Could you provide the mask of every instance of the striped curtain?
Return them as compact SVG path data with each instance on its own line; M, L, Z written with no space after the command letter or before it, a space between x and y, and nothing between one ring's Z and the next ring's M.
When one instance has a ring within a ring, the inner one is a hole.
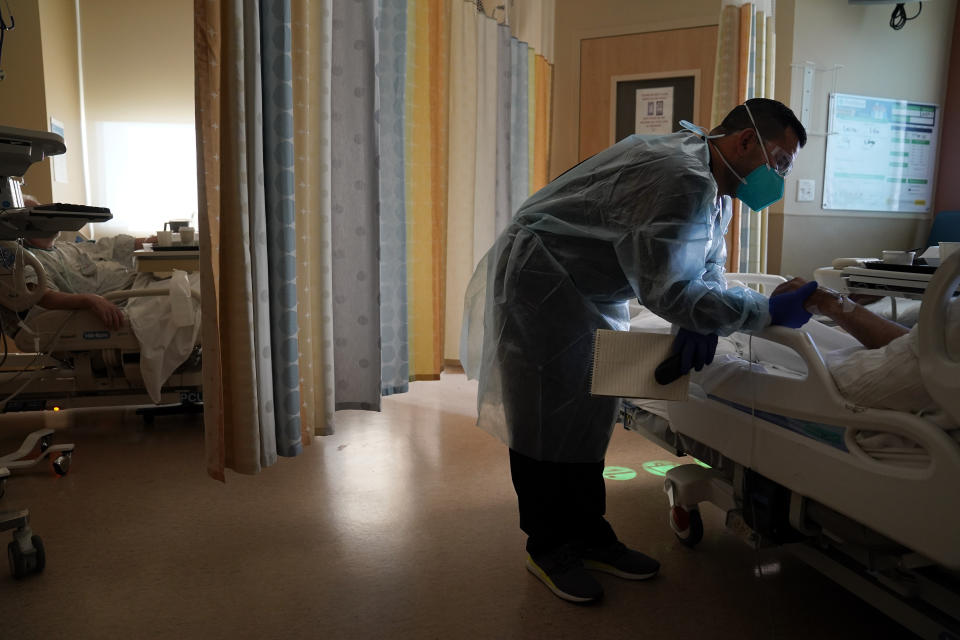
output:
M226 469L253 474L284 456L296 456L315 436L333 433L335 409L378 409L383 395L406 392L410 380L438 379L446 360L457 360L464 289L475 265L532 191L546 183L553 68L540 51L513 35L502 10L499 23L466 0L195 0L195 80L202 278L206 463L210 475L223 481ZM526 13L526 30L552 45L552 10Z
M529 88L528 77L525 66L528 58L528 44L512 37L511 50L510 138L511 198L511 216L522 204L530 194L529 155L528 139L529 135L528 102L527 96Z
M718 45L714 78L714 92L711 117L713 123L720 122L731 109L748 99L756 97L772 97L774 88L774 21L771 1L744 3L739 0L724 0L719 23ZM738 200L734 199L733 219L727 236L728 250L727 270L743 272L767 272L767 246L768 222L766 212L753 212Z
M331 109L332 134L331 195L332 210L334 363L336 408L379 410L381 399L379 241L379 179L377 171L377 129L375 121L376 80L374 75L376 34L374 17L376 4L372 1L333 0L333 15Z
M379 118L380 266L380 292L381 388L383 396L408 391L409 377L407 298L407 268L405 164L405 124L406 89L407 9L405 0L382 0L377 62L377 85L379 92Z
M284 456L296 456L301 450L299 348L298 344L297 255L294 196L296 183L293 146L294 126L292 79L291 0L266 0L260 3L263 108L263 185L265 200L266 254L269 306L269 326L272 372L272 389L277 453Z
M330 204L331 129L329 96L331 83L332 29L331 0L294 0L292 7L292 24L295 149L295 174L300 177L295 186L297 245L298 308L301 433L303 444L310 444L313 436L333 433L335 404L333 381L332 262Z
M451 7L450 64L450 126L448 214L444 359L455 362L459 360L459 340L465 290L474 268L526 198L548 182L550 115L552 107L552 65L535 50L509 33L509 27L478 11L475 1L453 0Z
M479 49L478 34L482 33L480 26L488 20L479 14L473 2L454 0L451 4L451 32L450 53L451 83L449 96L450 140L448 164L449 172L446 279L446 293L444 358L455 360L459 358L459 329L461 322L464 293L475 264L474 258L475 208L479 200L475 196L477 178L478 101L482 95L477 74Z
M456 125L449 111L447 82L448 62L458 53L448 46L450 29L454 29L455 12L448 16L448 3L444 0L407 0L407 16L405 144L407 247L407 278L410 380L437 380L443 368L446 276L444 246L446 237L448 201L447 124Z

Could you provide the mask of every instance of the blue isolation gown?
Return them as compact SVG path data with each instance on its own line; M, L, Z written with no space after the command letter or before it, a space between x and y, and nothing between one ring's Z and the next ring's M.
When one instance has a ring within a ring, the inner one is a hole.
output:
M629 322L627 302L634 297L667 321L704 334L759 330L769 324L768 301L763 295L743 287L727 288L724 275L726 254L724 235L731 216L729 199L720 197L710 169L707 142L687 131L663 136L631 136L569 170L529 198L478 265L467 288L460 355L469 378L479 378L478 424L517 451L541 461L592 462L603 460L619 408L619 399L589 395L594 334L597 329L626 330Z

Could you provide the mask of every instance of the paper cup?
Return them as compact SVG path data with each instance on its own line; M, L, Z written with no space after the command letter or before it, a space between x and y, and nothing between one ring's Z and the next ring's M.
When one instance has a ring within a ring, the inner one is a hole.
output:
M195 246L195 229L191 227L180 227L180 233L181 243L185 246Z
M157 231L157 237L158 245L162 247L167 247L172 246L173 240L173 232L169 231Z

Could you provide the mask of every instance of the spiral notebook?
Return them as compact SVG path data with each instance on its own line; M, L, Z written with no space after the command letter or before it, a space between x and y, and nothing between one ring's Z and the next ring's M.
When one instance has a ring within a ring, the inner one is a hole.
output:
M591 385L591 394L597 396L614 396L618 397L672 400L683 400L687 398L690 375L686 375L667 385L660 385L654 378L655 369L670 355L674 336L662 333L650 333L627 331L597 330L595 335L593 367Z

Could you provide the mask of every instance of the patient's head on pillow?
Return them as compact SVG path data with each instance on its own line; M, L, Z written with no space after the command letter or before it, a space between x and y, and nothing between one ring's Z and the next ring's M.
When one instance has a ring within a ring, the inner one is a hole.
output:
M49 235L30 238L26 239L27 244L31 246L43 249L48 249L52 248L54 243L59 237L59 232L56 232ZM39 206L40 202L34 196L30 195L24 194L23 198L25 207L32 207Z

